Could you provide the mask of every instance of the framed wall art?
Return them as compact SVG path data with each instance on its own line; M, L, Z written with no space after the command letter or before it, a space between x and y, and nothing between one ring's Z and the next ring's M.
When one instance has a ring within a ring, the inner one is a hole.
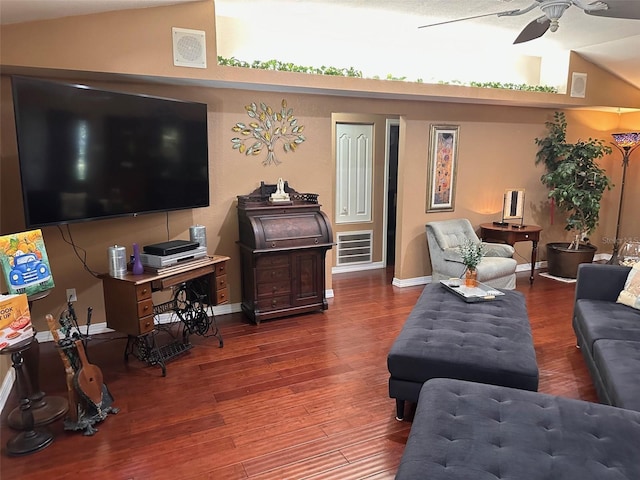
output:
M458 156L457 152L458 148L459 126L449 125L430 125L430 138L428 158L428 194L426 212L447 211L453 211L455 199L455 185Z
M519 220L521 224L523 223L524 213L525 191L524 189L509 189L505 191L504 197L502 221L504 223L508 220Z

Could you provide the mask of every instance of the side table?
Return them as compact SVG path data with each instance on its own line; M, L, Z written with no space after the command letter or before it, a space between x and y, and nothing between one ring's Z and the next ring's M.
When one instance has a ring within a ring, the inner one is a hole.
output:
M488 242L505 243L514 246L515 243L525 241L532 241L531 265L530 282L533 285L535 265L537 256L537 247L542 227L535 225L528 225L523 227L510 225L506 226L498 226L491 223L485 223L480 225L481 231L481 236L482 240Z
M23 427L23 431L7 441L7 453L11 456L19 456L39 451L51 444L53 440L53 435L47 430L42 428L34 429L34 418L31 409L31 401L29 397L30 389L30 383L28 373L24 367L23 352L31 347L35 337L28 339L0 350L0 354L11 354L12 364L16 374L16 380L20 401L21 423Z
M33 416L34 426L40 426L49 424L63 417L68 411L69 406L67 400L61 397L55 396L48 396L40 388L39 374L40 356L40 348L39 343L36 337L36 331L34 327L32 343L22 353L23 363L29 377L28 385L29 389L28 393L31 404L30 408ZM25 430L25 426L23 422L23 416L19 405L10 412L6 421L10 427L17 430ZM35 294L29 295L28 300L29 310L32 312L33 302L49 296L50 289Z

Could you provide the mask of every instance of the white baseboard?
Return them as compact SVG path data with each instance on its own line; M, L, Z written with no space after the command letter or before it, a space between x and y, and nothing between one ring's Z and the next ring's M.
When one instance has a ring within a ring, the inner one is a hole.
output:
M353 272L360 271L378 269L387 268L383 262L370 262L372 263L356 264L336 266L332 267L332 274Z
M401 288L427 284L432 282L432 276L424 276L422 277L418 277L407 279L399 279L394 277L392 281L392 285L397 287L401 287Z
M0 388L0 412L2 412L11 392L11 390L15 380L15 373L12 367L6 374L3 380L2 384Z

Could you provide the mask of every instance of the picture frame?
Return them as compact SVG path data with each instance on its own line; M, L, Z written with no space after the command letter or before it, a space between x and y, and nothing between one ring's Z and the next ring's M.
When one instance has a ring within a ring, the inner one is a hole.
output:
M502 218L503 223L509 220L518 220L522 225L524 217L525 193L525 189L506 189L504 196Z
M430 127L428 162L428 195L426 209L427 213L432 212L453 211L455 207L455 191L458 156L459 126L455 125L432 125Z

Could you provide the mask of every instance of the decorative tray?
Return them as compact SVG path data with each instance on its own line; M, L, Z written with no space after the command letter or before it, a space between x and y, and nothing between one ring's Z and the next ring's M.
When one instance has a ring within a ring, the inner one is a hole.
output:
M505 295L502 291L484 284L482 283L478 283L477 287L468 287L464 285L464 279L451 279L449 280L440 280L440 284L447 290L455 294L468 303L474 303L494 300L499 297Z

